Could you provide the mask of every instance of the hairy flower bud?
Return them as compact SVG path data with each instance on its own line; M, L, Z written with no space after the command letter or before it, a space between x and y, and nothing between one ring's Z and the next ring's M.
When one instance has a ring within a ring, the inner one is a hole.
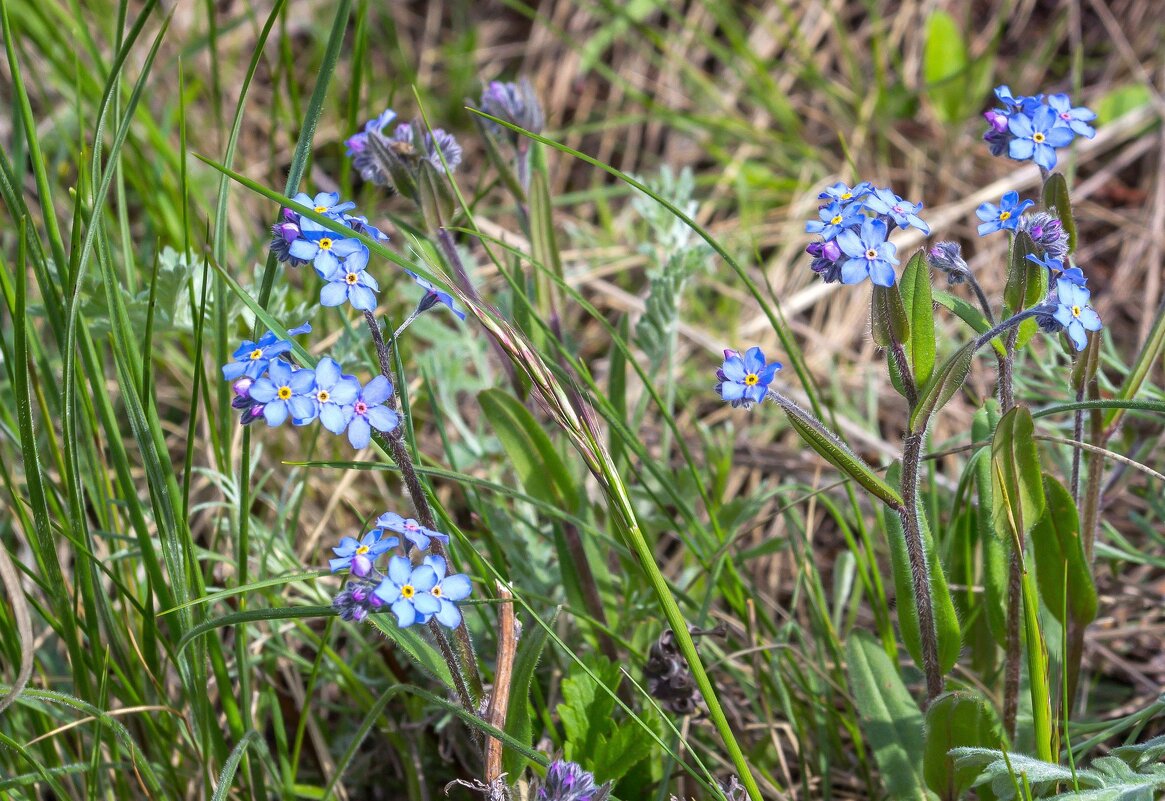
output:
M533 133L541 133L544 126L544 115L536 94L528 80L523 79L517 83L493 81L485 88L479 105L482 111ZM521 135L492 121L486 121L486 127L491 133L500 138L505 138L516 144L520 140Z
M1037 212L1023 216L1017 230L1028 233L1036 245L1044 251L1045 255L1054 259L1062 260L1067 257L1069 249L1069 237L1054 209L1049 212Z
M953 285L964 283L970 276L970 270L966 262L961 255L961 248L959 244L954 242L939 242L930 249L927 254L927 260L931 266L945 273L947 277L948 284Z

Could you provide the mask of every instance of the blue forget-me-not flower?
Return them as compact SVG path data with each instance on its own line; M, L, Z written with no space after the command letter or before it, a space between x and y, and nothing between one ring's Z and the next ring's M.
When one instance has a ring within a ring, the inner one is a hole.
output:
M360 393L361 387L360 381L353 376L343 374L340 365L328 357L324 357L317 364L315 370L315 398L317 402L320 422L328 430L334 434L342 434L347 427L350 413L346 410L354 404Z
M466 313L458 309L452 296L425 279L410 271L404 271L413 279L415 283L426 291L416 310L417 315L439 304L444 305L454 314L462 320L466 320Z
M1033 200L1027 199L1020 201L1018 191L1009 191L1003 195L999 205L987 202L980 205L976 211L976 216L982 221L977 230L980 237L1001 230L1015 231L1020 223L1023 212L1034 204Z
M806 223L805 229L807 233L819 233L825 241L833 240L843 231L852 226L859 225L865 218L857 204L846 205L841 201L835 200L819 208L819 220L811 220Z
M244 340L232 355L235 361L223 366L222 371L224 380L233 381L243 376L256 380L267 370L269 363L280 355L291 350L291 343L287 340L280 339L272 332L268 332L261 336L259 341ZM310 324L306 323L288 331L289 337L311 332Z
M717 372L718 383L715 388L722 399L735 407L742 406L746 409L764 400L769 386L782 366L779 362L767 362L761 348L753 346L743 354L727 348L724 352L724 361Z
M380 555L399 544L398 537L385 537L382 529L374 528L363 535L360 540L346 536L341 538L339 545L332 548L337 558L329 559L329 567L333 573L347 569L352 575L362 578L368 576L372 571L375 562Z
M332 307L341 305L347 300L355 310L372 311L376 306L375 292L379 290L378 282L366 269L369 258L369 250L355 240L342 240L337 247L345 242L356 242L358 247L343 258L330 273L322 275L327 283L321 288L320 305Z
M313 393L315 382L314 370L307 369L295 369L286 362L275 360L269 364L267 374L259 378L249 389L249 396L263 405L263 415L269 426L279 426L290 416L296 425L303 425L314 419L317 412L316 402Z
M1067 146L1075 136L1072 129L1065 125L1060 125L1057 113L1048 106L1041 105L1029 115L1021 113L1010 116L1008 123L1009 131L1014 138L1009 142L1009 157L1016 160L1031 160L1047 171L1053 169L1057 161L1056 148Z
M893 286L896 278L894 268L899 263L896 257L896 246L886 241L888 233L887 225L879 219L866 219L862 224L859 233L849 229L841 233L836 240L848 259L842 266L841 281L845 284L854 284L859 283L869 277L874 284L886 287Z
M443 543L447 543L449 539L447 535L423 526L413 518L406 518L395 512L385 512L376 521L377 526L399 534L422 551L430 548L430 539L435 539Z
M374 590L374 594L390 607L400 627L408 627L418 622L425 623L440 607L440 603L429 591L437 584L438 578L435 569L427 563L414 567L406 557L392 556L389 561L387 574Z
M929 225L918 216L918 212L922 210L922 203L915 204L905 200L888 188L880 188L873 191L864 201L865 208L886 216L902 229L913 226L929 236L930 230Z
M395 430L399 423L399 417L396 412L384 405L391 396L393 391L392 383L382 375L378 375L366 384L352 403L344 407L344 414L348 417L347 429L349 442L356 449L362 449L370 443L372 428L385 433Z
M1087 331L1099 331L1103 327L1100 317L1090 305L1090 293L1088 289L1069 280L1061 280L1056 283L1053 302L1055 306L1052 316L1063 328L1077 351L1083 350L1087 344Z
M442 625L453 629L461 623L462 615L455 602L465 599L471 594L472 586L468 576L464 574L447 575L447 561L441 556L433 554L425 557L423 562L434 570L438 581L429 591L430 595L438 601L438 608L433 614Z

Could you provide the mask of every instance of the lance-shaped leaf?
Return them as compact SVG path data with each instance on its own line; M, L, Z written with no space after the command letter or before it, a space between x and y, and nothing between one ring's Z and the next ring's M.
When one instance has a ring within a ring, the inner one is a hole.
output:
M906 341L907 353L916 384L921 387L929 380L934 368L936 356L936 346L931 274L925 251L920 249L908 262L901 277L901 299L909 324L909 335Z
M937 554L926 515L919 514L919 524L930 572L931 603L938 639L938 653L940 668L943 673L949 672L957 660L962 646L962 634L957 613L945 576L945 572ZM887 518L887 537L890 551L900 633L907 650L918 665L923 664L919 622L914 594L910 561L901 520L898 514L889 514ZM899 480L901 473L901 464L895 463L887 473L887 480Z
M903 344L907 343L909 335L909 322L898 285L896 284L889 287L874 285L871 297L871 328L874 341L880 347L889 347L896 342Z
M896 509L901 507L902 499L898 491L879 476L837 436L824 427L820 421L782 396L776 396L777 401L786 413L792 426L809 446L874 496Z
M1025 406L1016 405L1001 418L992 441L991 463L992 467L992 515L995 531L1006 538L1021 551L1025 536L1044 511L1045 501L1039 458L1034 438L1034 424L1030 412Z
M918 402L910 418L909 426L910 432L921 433L925 431L933 414L943 407L959 389L963 384L970 370L975 351L975 342L969 342L954 353L936 370L920 392Z
M512 396L498 389L489 389L478 394L478 400L486 417L502 445L523 486L531 496L571 512L577 510L579 502L579 491L566 465L546 433L526 408Z
M1069 253L1076 251L1077 239L1077 231L1071 205L1067 182L1064 176L1059 173L1054 173L1048 177L1043 186L1042 196L1044 208L1056 214L1068 236Z
M922 774L919 756L922 752L924 742L922 713L901 678L894 663L874 638L861 631L855 631L846 642L847 678L861 722L861 731L869 742L879 769L882 782L889 797L901 801L926 801L933 797L927 790Z
M1040 303L1048 292L1048 270L1026 258L1030 255L1040 255L1040 251L1027 233L1020 232L1015 236L1012 246L1007 281L1004 291L1005 312L1010 315ZM1034 336L1039 326L1033 318L1020 323L1018 329L1016 343L1017 349L1021 348Z
M998 720L991 706L978 694L967 692L953 692L942 695L931 703L926 712L926 735L923 761L925 777L928 787L944 801L957 801L972 786L980 771L978 767L966 766L958 768L950 751L958 747L999 748L1002 744L1002 735Z
M1050 475L1044 474L1046 509L1032 529L1031 534L1035 557L1040 594L1052 615L1062 624L1066 602L1069 617L1078 624L1087 624L1096 617L1098 602L1097 594L1080 535L1079 515L1071 494L1060 482Z
M994 527L991 459L988 451L976 463L976 489L978 500L977 524L983 564L982 582L984 587L981 603L992 637L1000 647L1004 647L1006 639L1007 573L1007 547ZM972 439L976 442L987 442L993 439L1000 415L1000 407L996 400L988 399L986 403L975 412L972 425Z

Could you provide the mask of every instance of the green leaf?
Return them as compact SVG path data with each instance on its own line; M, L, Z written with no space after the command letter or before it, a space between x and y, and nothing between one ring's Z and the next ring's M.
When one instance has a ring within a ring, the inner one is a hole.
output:
M1039 255L1040 251L1028 234L1020 231L1014 238L1010 256L1008 276L1004 291L1005 314L1009 315L1033 306L1041 302L1047 294L1048 284L1048 271L1043 267L1027 259L1027 255ZM1019 324L1016 342L1016 350L1023 348L1038 330L1038 325L1033 318Z
M609 738L600 738L594 758L596 780L603 782L618 782L638 763L648 757L653 751L655 744L649 737L645 736L642 728L636 721L623 721L611 734ZM646 710L640 717L654 728L655 716L650 710Z
M918 433L925 431L933 414L944 406L963 384L970 370L975 352L974 342L968 342L948 358L920 391L918 402L908 424L910 431Z
M533 711L530 701L530 690L537 666L549 638L548 629L554 625L560 608L556 608L547 624L527 627L519 642L515 657L511 682L510 701L504 730L516 740L524 744L533 744ZM503 753L503 767L509 776L520 776L530 760L520 752L506 748Z
M615 706L615 700L612 694L620 684L621 674L618 665L601 656L596 656L594 663L590 666L600 683L609 688L611 693L600 691L598 683L584 671L576 667L562 683L563 702L556 707L565 732L564 758L584 764L595 764L594 759L601 743L613 724L612 714Z
M992 476L992 518L995 531L1001 535L1006 535L1013 546L1020 549L1028 530L1039 518L1045 509L1045 497L1038 453L1034 438L1034 424L1029 409L1018 404L1005 414L998 423L992 442L991 458Z
M927 709L925 747L923 759L925 779L929 788L938 794L942 801L956 801L971 787L980 771L974 767L956 768L954 758L948 753L955 747L999 748L1002 743L1002 733L993 708L979 695L967 692L951 692L936 698ZM985 788L980 788L980 801L988 801L982 795Z
M854 480L874 496L895 508L900 507L903 502L898 492L878 475L837 437L826 429L817 419L787 400L783 399L780 403L793 427L806 442L824 458Z
M1066 596L1068 616L1078 624L1087 624L1096 618L1098 602L1097 593L1080 536L1079 515L1071 494L1061 483L1049 474L1044 474L1046 509L1031 531L1040 595L1051 614L1062 624L1067 623L1063 618ZM1065 565L1067 576L1067 586L1065 586Z
M1007 578L1008 570L1006 548L993 524L992 465L988 454L984 454L976 463L976 490L978 498L977 527L982 551L984 592L982 602L989 629L996 643L1001 647L1005 647L1006 632ZM986 442L993 438L1000 415L1000 404L994 399L989 399L974 415L972 426L972 439L976 442Z
M956 609L948 587L943 567L938 557L926 514L919 514L920 528L931 573L931 598L938 638L938 654L942 673L950 672L957 660L961 649L961 630ZM904 644L916 664L922 665L920 630L913 587L911 567L901 520L898 514L888 514L887 519L887 537L890 549L900 633ZM896 463L887 474L888 480L900 477L901 465Z
M909 322L898 284L888 287L874 285L871 300L871 328L874 341L880 347L886 348L895 343L907 343L909 335Z
M970 326L973 330L980 334L986 333L991 327L990 322L980 309L973 304L957 296L943 290L934 290L933 295L935 301L948 309ZM991 344L1000 356L1006 356L1006 351L1002 342L997 337L991 340Z
M967 49L961 34L959 24L947 13L940 10L932 13L926 23L923 63L923 74L928 95L940 120L947 124L961 121L964 116L964 106L975 98L968 99L967 75L968 61Z
M925 801L933 797L927 790L922 774L919 756L923 751L924 742L922 713L900 677L896 667L878 642L865 632L854 631L846 642L847 675L850 689L861 721L861 731L869 742L879 769L883 785L889 796L897 801Z
M1070 253L1076 251L1077 241L1077 230L1074 220L1067 182L1064 176L1059 173L1054 173L1044 182L1042 195L1044 207L1050 211L1054 210L1068 236Z
M916 384L920 388L928 381L933 371L936 357L936 346L931 274L925 251L920 249L909 261L901 277L901 298L906 316L909 320L909 335L906 340L907 352Z
M548 436L531 414L516 398L499 389L489 389L478 394L478 400L486 417L489 421L527 492L538 499L571 511L579 507L579 492L565 464Z
M553 204L545 171L535 170L532 176L529 193L531 254L534 261L548 268L555 276L562 278L564 273L553 222ZM555 312L557 295L556 287L540 269L535 275L537 304L544 320L550 320Z
M1097 116L1096 125L1105 125L1128 113L1151 104L1152 100L1152 90L1142 83L1117 86L1101 97L1094 105Z

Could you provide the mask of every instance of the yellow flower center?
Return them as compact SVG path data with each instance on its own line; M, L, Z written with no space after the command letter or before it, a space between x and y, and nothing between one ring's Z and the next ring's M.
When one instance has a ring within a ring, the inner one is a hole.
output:
M440 586L436 586L429 592L435 597L441 597L441 591Z
M327 390L321 389L317 392L317 400L321 403L325 403L329 401L330 397L330 394Z
M407 585L401 586L401 596L406 599L411 599L415 594L415 588L411 585Z
M837 215L832 217L830 222L834 225L840 224L842 220L842 215Z
M847 200L852 198L853 197L852 192L846 192L841 195L841 199L843 200Z
M322 213L326 212L328 206L318 205L313 208L316 213Z
M283 386L278 389L277 393L277 397L281 400L289 400L293 393L289 386Z
M1007 221L1011 217L1011 213L1006 211L1000 212L999 219L1001 221Z
M1079 317L1082 312L1082 308L1078 305L1074 305L1071 309L1072 313L1074 317Z
M1033 141L1038 144L1044 142L1046 137L1043 133L1037 132L1033 134Z
M759 382L759 375L752 373L748 373L744 379L744 383L748 386L756 386Z
M263 353L262 349L256 347L249 355L250 360L257 360L262 357Z
M350 285L354 285L358 282L358 278L359 278L357 273L348 273L345 277L346 283Z
M319 243L319 247L323 250L330 250L333 244L333 239L325 237L321 239Z
M366 545L360 545L356 550L356 555L363 555L369 553L370 547Z

